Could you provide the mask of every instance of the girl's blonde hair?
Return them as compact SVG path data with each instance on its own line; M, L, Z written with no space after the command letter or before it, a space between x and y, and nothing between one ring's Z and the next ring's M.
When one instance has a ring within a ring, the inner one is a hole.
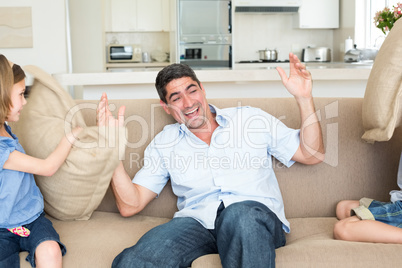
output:
M12 104L11 99L11 90L13 86L14 82L14 78L13 71L8 60L7 59L4 55L0 54L0 128L4 127L4 123L9 112Z

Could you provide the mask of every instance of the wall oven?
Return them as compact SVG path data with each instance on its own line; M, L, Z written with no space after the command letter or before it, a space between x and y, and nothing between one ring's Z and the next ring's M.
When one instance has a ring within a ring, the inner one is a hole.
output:
M178 0L178 38L179 42L178 49L179 62L187 64L192 67L231 67L232 61L232 6L231 1L225 0Z

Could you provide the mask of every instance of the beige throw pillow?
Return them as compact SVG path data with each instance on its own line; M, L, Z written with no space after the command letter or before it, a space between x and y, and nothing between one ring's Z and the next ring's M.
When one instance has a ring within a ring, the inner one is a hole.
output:
M125 133L125 129L113 129L115 132L94 126L87 128L80 110L82 108L96 109L96 105L89 106L83 103L78 106L70 96L51 76L35 66L25 66L24 70L33 75L35 79L27 103L21 113L20 120L14 125L12 129L19 139L27 154L39 158L46 158L56 147L64 135L71 131L71 127L81 126L84 130L78 135L79 140L75 144L65 162L52 177L35 176L36 182L44 196L45 204L45 211L51 216L60 220L85 220L89 219L102 200L109 186L112 175L119 162L119 153L124 153L124 146L119 146L118 133Z
M396 22L383 43L380 50L377 55L371 72L369 77L363 102L363 108L362 113L365 132L362 138L367 141L372 143L376 141L388 141L392 136L395 128L402 125L402 18Z

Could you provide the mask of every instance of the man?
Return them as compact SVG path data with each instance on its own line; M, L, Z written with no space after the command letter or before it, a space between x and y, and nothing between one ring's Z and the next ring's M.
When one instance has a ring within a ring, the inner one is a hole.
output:
M289 232L289 224L285 217L282 198L272 166L271 154L287 166L291 166L296 161L306 164L315 164L323 161L324 153L321 130L313 104L311 75L295 55L290 54L290 72L289 79L283 69L277 68L283 84L296 99L300 110L302 126L301 131L288 128L277 119L259 109L248 107L240 107L220 109L207 103L205 90L193 71L186 65L174 64L164 68L158 75L155 84L164 110L178 122L165 127L163 131L156 136L145 151L145 164L132 181L120 163L113 176L112 186L121 215L128 217L137 213L159 194L170 177L173 191L178 197L178 211L172 220L149 231L132 247L126 249L113 261L113 267L189 267L196 258L208 254L219 253L223 267L275 267L275 249L285 245L285 232ZM124 116L124 108L119 109L119 121L113 118L108 110L107 97L103 95L99 105L97 118L100 125L107 124L123 124ZM177 167L180 160L188 164L184 170Z

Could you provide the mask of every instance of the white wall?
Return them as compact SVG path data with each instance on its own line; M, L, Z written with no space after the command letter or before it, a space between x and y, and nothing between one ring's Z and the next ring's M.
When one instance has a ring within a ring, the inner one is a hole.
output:
M69 0L69 8L71 33L73 68L72 67L74 73L87 72L104 72L105 57L103 16L104 12L103 4L103 0Z
M344 61L344 46L345 40L350 36L353 40L356 44L355 27L356 1L357 0L340 0L340 28L334 31L334 59L337 61ZM366 0L359 0L362 1Z
M0 0L0 7L17 7L19 6L32 8L33 48L0 48L0 53L5 55L10 60L22 66L27 65L36 65L41 68L50 73L66 73L68 69L67 60L66 30L65 15L65 0Z

